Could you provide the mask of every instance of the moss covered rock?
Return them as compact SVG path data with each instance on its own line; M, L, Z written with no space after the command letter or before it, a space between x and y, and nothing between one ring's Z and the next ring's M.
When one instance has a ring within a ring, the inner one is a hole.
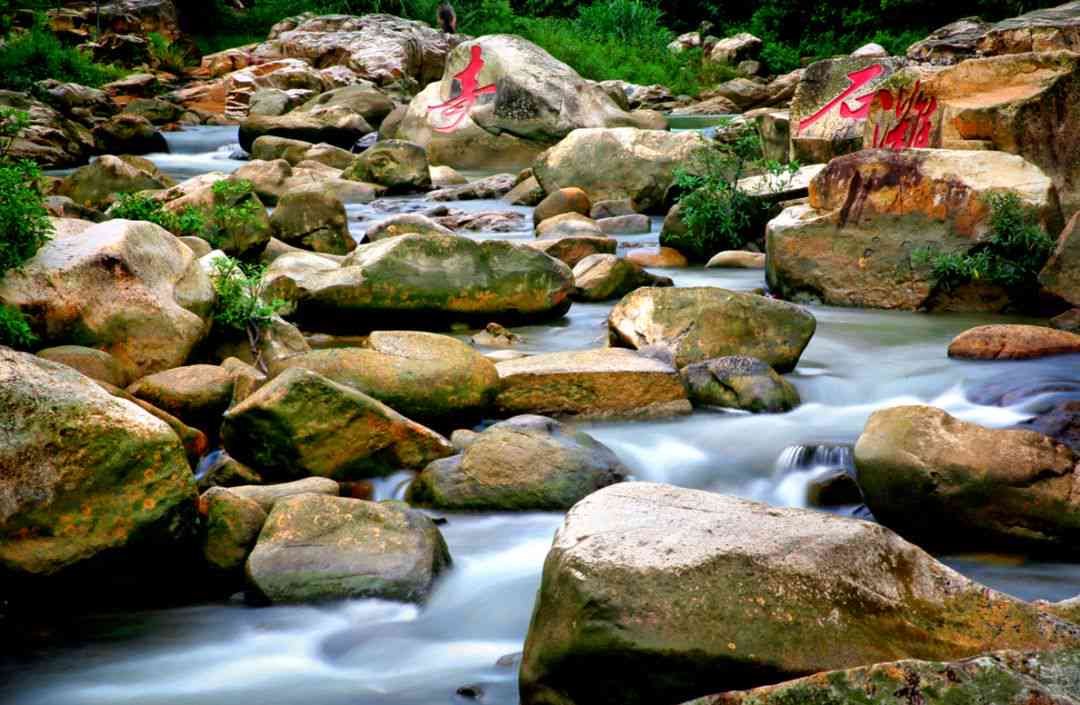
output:
M178 418L189 425L216 433L222 415L229 405L233 395L234 377L227 369L214 365L199 364L180 367L150 375L133 383L127 391Z
M267 514L257 502L240 496L223 487L212 487L199 498L200 512L205 516L205 532L203 536L203 555L206 562L214 571L225 573L236 573L242 569L248 556L254 547Z
M575 300L594 302L620 298L641 287L658 287L673 286L671 278L651 274L638 264L612 254L594 254L583 258L573 267L576 287L574 296Z
M0 346L0 469L0 573L13 580L50 576L109 557L119 571L137 574L144 569L135 556L155 543L181 549L184 541L193 537L196 485L179 438L166 424L132 404L113 397L93 381L66 366Z
M300 480L267 485L243 485L231 487L230 491L239 496L250 499L258 503L267 512L271 511L276 502L303 494L316 494L334 497L340 495L340 485L336 481L322 477L311 477Z
M147 190L158 190L173 186L175 182L160 173L153 164L144 159L126 158L106 154L95 159L90 163L77 169L62 179L57 190L59 194L69 197L77 204L94 208L103 208L111 203L118 195Z
M538 416L520 416L496 424L476 435L460 455L435 461L424 470L409 487L408 498L411 503L451 510L511 510L564 511L592 492L624 479L629 473L611 450L588 435L549 418Z
M39 357L66 365L93 379L119 387L125 387L128 383L128 374L116 359L106 351L75 345L63 345L40 350L36 353Z
M351 387L339 384L309 370L294 368L285 371L225 414L221 432L224 446L231 456L256 469L267 479L293 479L314 475L342 480L357 479L388 474L398 469L422 467L432 460L452 454L452 448L445 438L403 416L387 406Z
M680 373L688 389L689 396L693 404L741 409L755 413L776 413L789 411L800 403L800 397L793 385L778 374L767 364L754 358L732 356L712 359L684 367Z
M310 327L323 330L346 329L353 333L394 321L399 327L403 320L430 327L445 328L458 320L485 322L492 320L535 320L560 316L569 308L573 279L569 267L539 252L500 241L477 242L461 236L411 234L360 246L340 264L308 256L286 255L275 260L264 277L268 295L277 296L293 303L296 317Z
M1077 456L1067 447L1035 431L989 429L957 419L939 409L927 406L898 406L873 413L854 448L859 482L868 506L881 522L910 538L924 543L981 550L1016 546L1076 555L1080 539L1080 509L1074 500L1080 490L1080 478L1075 471Z
M336 382L350 386L382 402L411 418L431 419L461 414L467 415L482 413L490 406L501 384L494 363L460 340L448 336L412 331L376 331L368 337L366 348L339 348L315 351L282 359L272 368L274 372L295 367L316 372Z
M393 192L404 193L427 190L432 186L427 156L423 148L416 144L401 140L384 140L378 142L361 153L344 173L343 178L385 186Z
M880 525L809 510L783 509L718 494L636 481L608 487L585 498L568 513L548 555L524 651L519 683L522 705L622 705L674 703L718 691L751 687L816 673L905 658L959 659L996 649L1048 649L1080 646L1080 630L1023 602L975 584Z
M356 241L350 236L344 203L335 196L316 187L288 191L278 202L270 218L270 224L273 236L288 244L318 252L339 255L347 254L356 248Z
M816 328L816 320L810 312L798 306L752 294L738 293L715 287L647 288L638 289L624 297L614 308L608 318L611 344L638 349L653 345L668 351L678 368L715 357L746 356L758 358L783 373L793 370Z
M378 503L356 499L307 494L279 501L273 507L245 567L250 583L273 603L310 602L350 598L377 598L408 602L423 602L429 594L434 580L450 563L449 551L437 527L425 514L395 502Z

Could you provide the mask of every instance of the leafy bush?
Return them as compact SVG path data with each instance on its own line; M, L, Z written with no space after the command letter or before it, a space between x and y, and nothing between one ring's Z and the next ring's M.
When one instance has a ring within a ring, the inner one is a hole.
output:
M965 283L981 281L1002 286L1019 300L1031 299L1039 290L1037 277L1055 247L1054 240L1040 227L1035 209L1025 206L1015 193L991 194L988 200L991 209L989 238L965 252L943 252L931 246L920 248L913 253L912 262L919 266L929 266L937 285L948 291Z
M255 190L252 182L245 179L232 180L228 179L216 182L212 187L214 203L210 216L208 225L203 232L203 236L213 247L220 247L224 239L231 230L239 230L253 226L258 207L257 199L245 198Z
M750 195L736 188L738 181L750 171L763 171L768 177L771 188L776 192L785 188L798 167L798 163L782 164L762 161L760 140L753 128L747 128L722 150L710 150L697 153L689 165L676 170L675 187L682 194L678 200L680 217L687 230L684 234L667 232L662 244L676 248L690 259L704 260L719 251L742 248L761 237L766 223L779 212L779 206L771 199Z
M605 39L614 38L635 46L658 46L666 50L666 44L671 41L671 33L661 25L662 12L656 6L637 0L600 0L592 4L581 7L578 14L578 25L582 31L591 37Z
M117 202L108 210L109 217L131 220L138 220L152 222L178 236L201 235L206 226L206 219L198 208L189 206L176 213L166 210L161 202L149 196L136 193L122 194Z
M159 33L153 32L148 35L150 48L150 54L157 68L177 75L181 74L187 69L189 62L189 56L182 46L170 42Z
M0 344L19 350L28 350L37 342L37 336L33 334L27 321L19 309L8 305L0 304Z
M94 63L91 57L75 48L65 46L42 24L38 23L27 32L10 37L0 49L0 88L25 92L30 92L36 82L50 78L66 82L73 82L92 87L96 87L124 76L127 72L114 66Z
M212 318L214 327L224 334L245 333L258 367L265 369L259 350L261 338L273 317L286 308L286 303L278 298L265 303L260 296L262 277L265 271L265 265L246 265L233 258L222 256L213 261L213 279L216 297Z

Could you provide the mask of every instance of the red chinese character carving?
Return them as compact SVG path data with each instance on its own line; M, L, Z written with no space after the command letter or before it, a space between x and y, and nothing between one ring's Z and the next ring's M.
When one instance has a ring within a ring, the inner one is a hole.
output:
M467 67L452 78L460 83L461 91L459 95L440 104L428 107L428 112L435 110L440 111L445 123L434 127L437 132L448 133L454 131L464 119L473 105L477 102L479 96L485 94L492 94L496 92L495 84L477 87L477 76L484 66L481 47L475 44L471 49L471 60Z
M800 132L816 122L839 103L841 117L864 119L868 114L871 102L874 96L874 91L855 98L860 107L853 110L843 102L869 82L883 73L885 69L881 64L874 64L852 72L846 76L852 84L835 98L813 114L799 122L798 128Z
M921 82L917 81L910 96L905 99L903 88L896 98L886 91L879 91L877 96L883 110L888 111L895 106L896 125L885 132L884 136L880 135L880 125L875 125L872 146L876 148L891 148L896 150L913 147L918 148L928 148L930 141L931 119L937 109L937 98L928 98L921 92Z

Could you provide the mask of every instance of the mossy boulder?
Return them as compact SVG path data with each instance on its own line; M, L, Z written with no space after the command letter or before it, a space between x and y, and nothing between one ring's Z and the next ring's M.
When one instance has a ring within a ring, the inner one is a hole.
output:
M77 169L63 178L57 189L59 194L70 198L77 204L101 209L110 204L118 195L147 190L166 189L176 184L162 173L151 163L143 159L123 158L107 154L96 158L90 163Z
M270 224L273 236L288 244L317 252L339 255L345 255L356 248L356 241L350 236L345 206L339 198L316 187L293 190L281 197L270 218Z
M501 414L538 414L562 417L605 418L652 418L685 414L691 412L685 390L675 370L667 364L624 349L605 348L593 350L547 353L503 361L495 364L503 386L496 400L496 406Z
M756 413L777 413L791 410L800 403L800 397L793 385L778 374L767 364L756 358L731 356L712 359L688 365L680 371L692 402L697 405L713 406L740 409Z
M611 450L588 435L549 418L538 416L519 416L493 425L475 436L461 454L430 463L409 487L408 500L414 504L449 510L489 510L564 511L592 492L624 479L629 473Z
M381 221L366 231L365 236L366 242L373 242L403 235L410 234L424 235L429 234L453 236L453 231L424 215L416 213L397 214Z
M240 124L239 141L242 148L247 151L251 151L254 141L264 135L281 137L313 143L326 143L345 149L351 149L357 140L374 130L361 115L353 113L343 106L317 112L305 112L295 111L279 116L250 115Z
M225 414L221 430L224 447L233 457L255 468L268 480L295 479L314 475L341 480L352 480L388 474L398 469L423 467L432 460L452 454L452 447L442 436L406 418L389 407L351 387L339 384L308 370L294 368L285 371Z
M637 264L613 254L594 254L583 258L573 267L576 287L574 295L575 300L592 302L610 300L620 298L641 287L658 287L673 286L671 278L652 274Z
M1055 652L1021 651L1002 651L953 662L908 660L896 661L841 671L832 671L776 685L700 698L686 705L853 705L956 705L960 704L1029 705L1036 703L1071 703L1080 700L1080 683L1075 676L1080 670L1080 650L1070 649Z
M200 511L205 518L205 531L203 537L203 555L206 562L216 573L235 574L243 570L246 559L254 547L268 513L255 501L240 496L223 487L212 487L199 498Z
M384 140L376 143L357 156L354 162L343 174L344 178L385 186L393 192L404 193L428 190L431 186L428 158L422 146L402 140Z
M114 397L93 381L65 365L0 347L0 469L0 575L4 576L2 593L32 578L61 577L65 571L86 568L108 558L115 572L153 577L153 561L144 561L151 546L172 546L179 555L185 542L194 538L195 483L180 440L166 424L134 405Z
M422 327L447 328L455 321L540 320L561 316L569 308L574 276L566 265L543 254L502 241L477 242L465 237L432 234L420 235L410 234L360 246L340 263L308 256L286 255L275 260L264 277L266 293L292 302L295 317L313 329L369 330L391 322L399 327L405 319Z
M222 415L232 401L234 382L233 375L221 366L198 364L180 367L146 376L132 384L127 391L178 418L185 423L216 434Z
M128 113L120 113L96 125L92 131L95 147L98 152L109 154L119 154L138 155L150 153L169 152L168 145L164 137L145 116Z
M410 418L430 419L483 413L492 403L500 385L499 376L493 363L470 346L456 338L430 333L407 331L376 331L368 337L366 348L339 348L315 351L282 359L272 367L274 372L292 368L303 368L320 374L336 382L350 386L382 402Z
M936 660L964 658L992 650L1078 648L1080 630L1023 602L974 583L880 525L810 510L778 508L725 495L642 482L616 484L592 494L571 508L548 553L519 672L522 705L623 705L675 703L719 691L752 687L817 673L905 658Z
M449 551L435 523L423 513L396 502L379 503L349 498L306 494L279 501L272 509L246 566L246 573L252 586L274 603L309 602L351 598L376 598L406 602L424 602L429 595L435 578L451 564Z
M854 448L859 483L869 508L881 522L913 540L930 545L979 550L994 550L1008 546L1075 555L1080 544L1080 509L1074 500L1080 490L1080 478L1075 471L1078 457L1067 447L1035 431L989 429L954 418L940 409L927 406L898 406L873 413Z
M748 356L760 359L780 372L789 372L794 368L816 329L816 320L810 312L798 306L752 294L734 292L714 287L691 287L665 288L648 287L637 289L626 296L615 306L608 319L611 344L636 349L648 347L661 348L669 354L678 368L712 358L730 356Z

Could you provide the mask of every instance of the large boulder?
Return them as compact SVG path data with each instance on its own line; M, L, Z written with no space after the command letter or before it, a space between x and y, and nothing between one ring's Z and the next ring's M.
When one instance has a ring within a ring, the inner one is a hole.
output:
M816 328L816 318L802 307L752 294L735 292L713 287L690 287L664 288L648 287L638 289L624 297L609 314L608 325L612 344L638 349L660 349L670 356L677 368L717 357L738 355L758 358L783 373L793 370Z
M1039 282L1045 289L1067 301L1074 306L1080 306L1080 212L1072 216L1060 234L1054 251L1039 275Z
M340 65L352 70L358 76L382 87L403 82L407 85L422 86L439 79L443 72L449 52L460 40L457 36L436 31L426 24L384 14L372 14L363 16L337 15L316 16L304 15L283 20L272 29L267 41L254 48L251 55L258 61L288 57L301 59L314 66Z
M924 39L909 46L905 53L908 58L916 62L944 65L954 64L976 56L977 52L977 43L992 25L977 17L966 17L937 29Z
M444 539L432 520L422 513L395 502L379 503L349 498L304 494L277 502L269 515L246 565L246 572L251 585L273 603L312 602L353 598L376 598L408 602L424 602L430 593L435 578L451 564L450 555Z
M104 155L94 159L91 163L77 169L63 178L58 187L58 193L70 198L77 204L94 208L103 208L113 201L117 195L147 190L164 189L174 185L173 181L163 174L152 164L142 159Z
M75 234L58 234L17 272L9 272L0 283L0 299L22 310L43 345L79 344L104 349L120 362L130 374L140 377L181 365L209 330L208 320L214 300L213 286L190 249L174 236L151 222L111 220Z
M567 187L577 187L583 190L592 202L613 199L631 199L640 211L659 211L665 206L665 194L673 182L676 168L686 165L697 151L709 148L709 143L698 131L675 132L626 128L576 130L538 157L533 167L535 176L548 193Z
M747 32L742 32L735 35L719 40L712 44L707 54L707 60L714 63L726 64L733 67L745 60L755 60L762 49L763 43L761 39Z
M925 150L866 150L835 159L810 182L809 204L789 207L767 225L767 280L771 291L785 299L841 305L913 310L922 309L999 310L1009 303L1001 291L987 286L967 285L975 295L966 298L935 283L930 265L913 262L914 252L925 247L943 253L966 253L990 234L990 195L1011 192L1036 213L1040 223L1049 233L1061 230L1061 216L1054 184L1038 167L1017 156L995 151Z
M601 88L581 78L573 69L521 37L510 35L489 35L458 45L452 52L440 82L428 86L413 99L397 131L397 137L425 146L432 163L462 168L520 168L528 165L536 155L577 128L638 125L636 118L620 109Z
M870 105L879 86L906 63L901 58L841 57L822 60L807 67L795 91L790 108L791 158L802 163L824 163L836 156L857 151L863 147L864 126Z
M346 178L385 186L392 192L411 192L427 190L432 186L427 156L422 146L401 140L383 140L374 144L359 155L343 175Z
M94 138L90 130L78 121L66 118L61 112L40 101L33 99L27 94L4 90L0 90L0 107L10 108L27 113L30 123L7 147L7 156L14 159L28 159L34 161L44 168L58 168L74 166L84 163L88 157L96 151Z
M995 23L977 40L977 49L983 56L1059 50L1075 51L1080 50L1080 3L1068 2L1055 7L1040 9Z
M339 105L347 107L352 112L361 115L370 125L378 127L394 108L394 104L389 97L369 82L361 83L327 91L311 99L298 108L297 112L318 112L324 109Z
M314 187L290 191L282 196L269 219L273 236L286 243L318 252L339 255L346 255L357 247L349 232L346 211L343 202L332 194Z
M566 511L578 501L595 491L624 479L629 473L611 450L588 435L551 419L539 416L520 416L496 424L476 435L460 455L432 462L408 488L409 502L446 510L529 511Z
M865 146L908 147L1003 151L1023 157L1050 176L1058 190L1066 218L1080 210L1080 133L1073 129L1065 107L1080 101L1080 55L1070 51L1016 54L973 59L935 72L912 67L899 72L881 85L869 106L864 135ZM898 105L910 106L898 113Z
M599 418L653 418L686 414L691 411L685 390L675 369L663 362L643 356L628 350L606 348L593 350L548 353L503 361L495 364L503 386L496 399L496 406L502 415L537 414L560 417Z
M879 520L912 540L925 541L929 545L992 551L1009 545L1075 555L1080 537L1080 510L1074 500L1080 490L1080 479L1075 472L1077 458L1069 448L1033 431L989 429L954 418L945 412L929 406L901 406L874 412L854 448L858 477L867 505Z
M282 137L314 143L326 143L348 150L364 135L371 133L373 129L361 115L353 113L343 106L316 112L293 112L278 116L250 115L240 124L239 141L242 148L250 151L256 138L267 135Z
M756 686L815 673L904 658L959 659L994 649L1034 649L1070 647L1080 643L1079 628L1043 614L1033 606L970 581L880 525L810 510L778 508L721 494L634 481L608 487L582 500L567 515L548 554L525 646L520 676L521 704L627 705L677 702L712 692Z
M268 296L277 296L293 303L295 317L322 329L344 328L352 332L379 327L379 321L399 324L405 319L444 329L456 320L534 320L561 316L569 308L574 275L566 265L542 253L500 241L477 242L465 237L433 234L408 234L360 246L340 264L314 256L290 254L276 259L264 277Z
M165 546L176 549L193 536L195 513L195 482L178 437L168 426L135 405L112 396L93 381L66 366L0 347L0 406L5 410L0 425L0 566L5 594L17 589L23 580L55 576L69 569L112 566L114 573L141 573L150 580L159 564L149 560ZM94 592L91 585L78 585L79 592ZM94 579L109 582L117 575L107 574Z
M129 113L121 113L94 127L93 134L96 150L100 152L115 154L143 154L169 151L167 143L164 138L147 118Z
M493 363L470 346L455 338L430 333L407 331L375 331L367 338L367 348L338 348L314 351L282 359L272 367L275 372L291 368L304 368L339 383L350 386L380 401L411 418L440 418L483 413L492 402L499 387L499 376Z
M786 705L793 703L824 705L847 705L852 702L867 705L948 705L956 703L992 703L996 705L1028 705L1039 702L1054 703L1072 703L1080 700L1080 686L1074 676L1080 669L1080 650L1067 649L1053 652L1027 651L1002 651L953 662L906 659L840 671L831 671L788 682L747 691L729 692L698 699L685 705Z
M294 479L314 475L342 480L352 480L387 474L403 468L417 468L453 452L449 442L440 435L408 419L382 403L356 390L301 368L287 370L228 411L224 416L221 432L224 446L231 456L252 467L269 479Z

